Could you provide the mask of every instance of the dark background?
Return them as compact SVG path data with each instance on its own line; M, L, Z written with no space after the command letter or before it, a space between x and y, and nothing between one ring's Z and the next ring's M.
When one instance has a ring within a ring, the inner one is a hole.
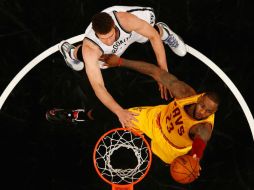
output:
M154 8L157 15L157 21L164 21L191 46L203 53L217 64L230 78L241 92L252 112L254 108L253 103L253 42L254 22L252 1L240 0L180 0L176 1L166 0L134 1L70 0L58 1L0 0L0 41L1 47L0 66L0 89L1 93L17 73L31 60L45 50L63 40L83 33L93 14L98 12L107 7L115 5L129 5L150 6ZM12 92L3 106L0 115L1 145L0 154L2 159L1 164L1 189L9 189L32 190L47 189L57 190L110 189L111 187L100 179L93 168L92 155L93 148L98 138L109 129L119 126L115 117L110 118L106 121L97 120L91 123L86 123L75 125L54 125L47 122L45 118L45 112L53 107L70 108L82 108L90 104L83 87L85 83L81 73L74 72L66 66L61 54L58 52L43 61L24 77ZM228 190L235 189L254 190L254 151L253 140L250 129L242 109L231 92L218 76L202 63L188 54L183 58L175 56L170 49L166 47L169 70L179 78L187 82L200 92L207 90L215 90L221 95L222 101L220 108L216 115L215 127L212 138L208 144L204 157L201 162L202 170L201 175L198 180L188 185L176 184L169 175L169 167L154 156L152 167L146 178L134 187L135 189L164 190L169 189L182 190L213 189ZM103 71L105 81L108 88L116 99L125 107L141 105L156 105L166 102L160 99L156 83L151 78L123 68L118 68ZM154 55L149 42L145 45L133 44L123 56L130 58L144 60L155 63Z

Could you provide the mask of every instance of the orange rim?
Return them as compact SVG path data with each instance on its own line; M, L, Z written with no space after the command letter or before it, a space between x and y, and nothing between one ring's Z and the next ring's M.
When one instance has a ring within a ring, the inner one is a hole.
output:
M133 190L133 184L124 185L120 185L112 184L112 190Z
M125 187L129 189L133 189L133 185L134 185L141 181L147 174L150 168L152 160L152 154L150 146L146 139L141 135L132 129L128 128L117 128L110 130L102 135L97 142L94 149L93 154L93 161L95 169L97 173L100 177L101 178L107 183L111 185L112 185L112 189L117 189L117 187ZM109 134L114 132L116 131L129 131L135 135L141 137L141 138L145 143L148 148L149 155L149 159L147 168L144 174L137 180L131 183L122 185L116 184L106 179L101 173L98 168L96 164L96 151L98 147L98 146L103 138L107 136Z

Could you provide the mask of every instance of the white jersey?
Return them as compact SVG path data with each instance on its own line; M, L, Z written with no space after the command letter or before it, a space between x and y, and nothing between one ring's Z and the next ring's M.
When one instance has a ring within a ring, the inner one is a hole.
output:
M119 31L119 38L110 46L106 45L99 40L95 34L94 29L93 31L92 26L91 22L85 32L85 38L89 40L98 45L101 50L104 54L115 54L119 56L121 56L125 51L128 47L129 45L135 42L143 43L149 40L145 37L133 31L131 32L125 31L117 19L115 12L128 12L135 15L139 18L144 20L153 26L155 23L155 15L152 8L148 7L126 6L114 6L106 9L102 11L108 13L112 18L115 24L115 25Z

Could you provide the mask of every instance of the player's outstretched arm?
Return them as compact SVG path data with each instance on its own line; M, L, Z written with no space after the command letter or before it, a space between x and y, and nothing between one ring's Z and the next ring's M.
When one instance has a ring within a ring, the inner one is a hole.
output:
M177 77L172 74L165 71L161 69L157 66L146 62L141 61L131 60L120 58L115 55L111 55L107 57L104 60L108 66L114 67L115 66L121 66L132 69L141 73L144 74L148 75L152 77L158 82L162 84L167 87L167 88L175 98L182 98L194 95L196 94L195 90L190 86L184 82L177 79Z
M131 125L133 119L135 121L135 114L125 109L124 109L118 104L107 90L104 84L104 81L99 67L97 63L98 60L101 55L101 53L98 49L94 48L91 47L85 44L82 48L83 54L84 55L83 57L86 64L86 73L88 77L90 83L96 95L103 104L110 110L117 115L120 122L123 127Z
M151 43L153 49L156 56L158 66L162 69L166 71L168 71L166 56L165 49L162 41L159 34L155 29L155 28L145 21L139 18L133 14L131 14L127 12L118 12L117 15L118 19L121 24L122 27L127 31L134 31L139 34L143 36L148 38Z

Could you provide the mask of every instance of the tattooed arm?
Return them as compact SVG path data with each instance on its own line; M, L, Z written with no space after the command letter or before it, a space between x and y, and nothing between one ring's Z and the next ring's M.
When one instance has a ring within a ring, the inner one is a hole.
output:
M105 59L105 62L110 66L116 66L116 65L128 68L150 76L154 78L157 82L161 83L172 93L173 97L178 98L182 98L194 95L196 94L195 90L190 86L184 82L177 79L177 77L172 74L165 71L161 69L157 66L146 62L141 61L131 60L120 58L119 57L115 55L111 55Z

